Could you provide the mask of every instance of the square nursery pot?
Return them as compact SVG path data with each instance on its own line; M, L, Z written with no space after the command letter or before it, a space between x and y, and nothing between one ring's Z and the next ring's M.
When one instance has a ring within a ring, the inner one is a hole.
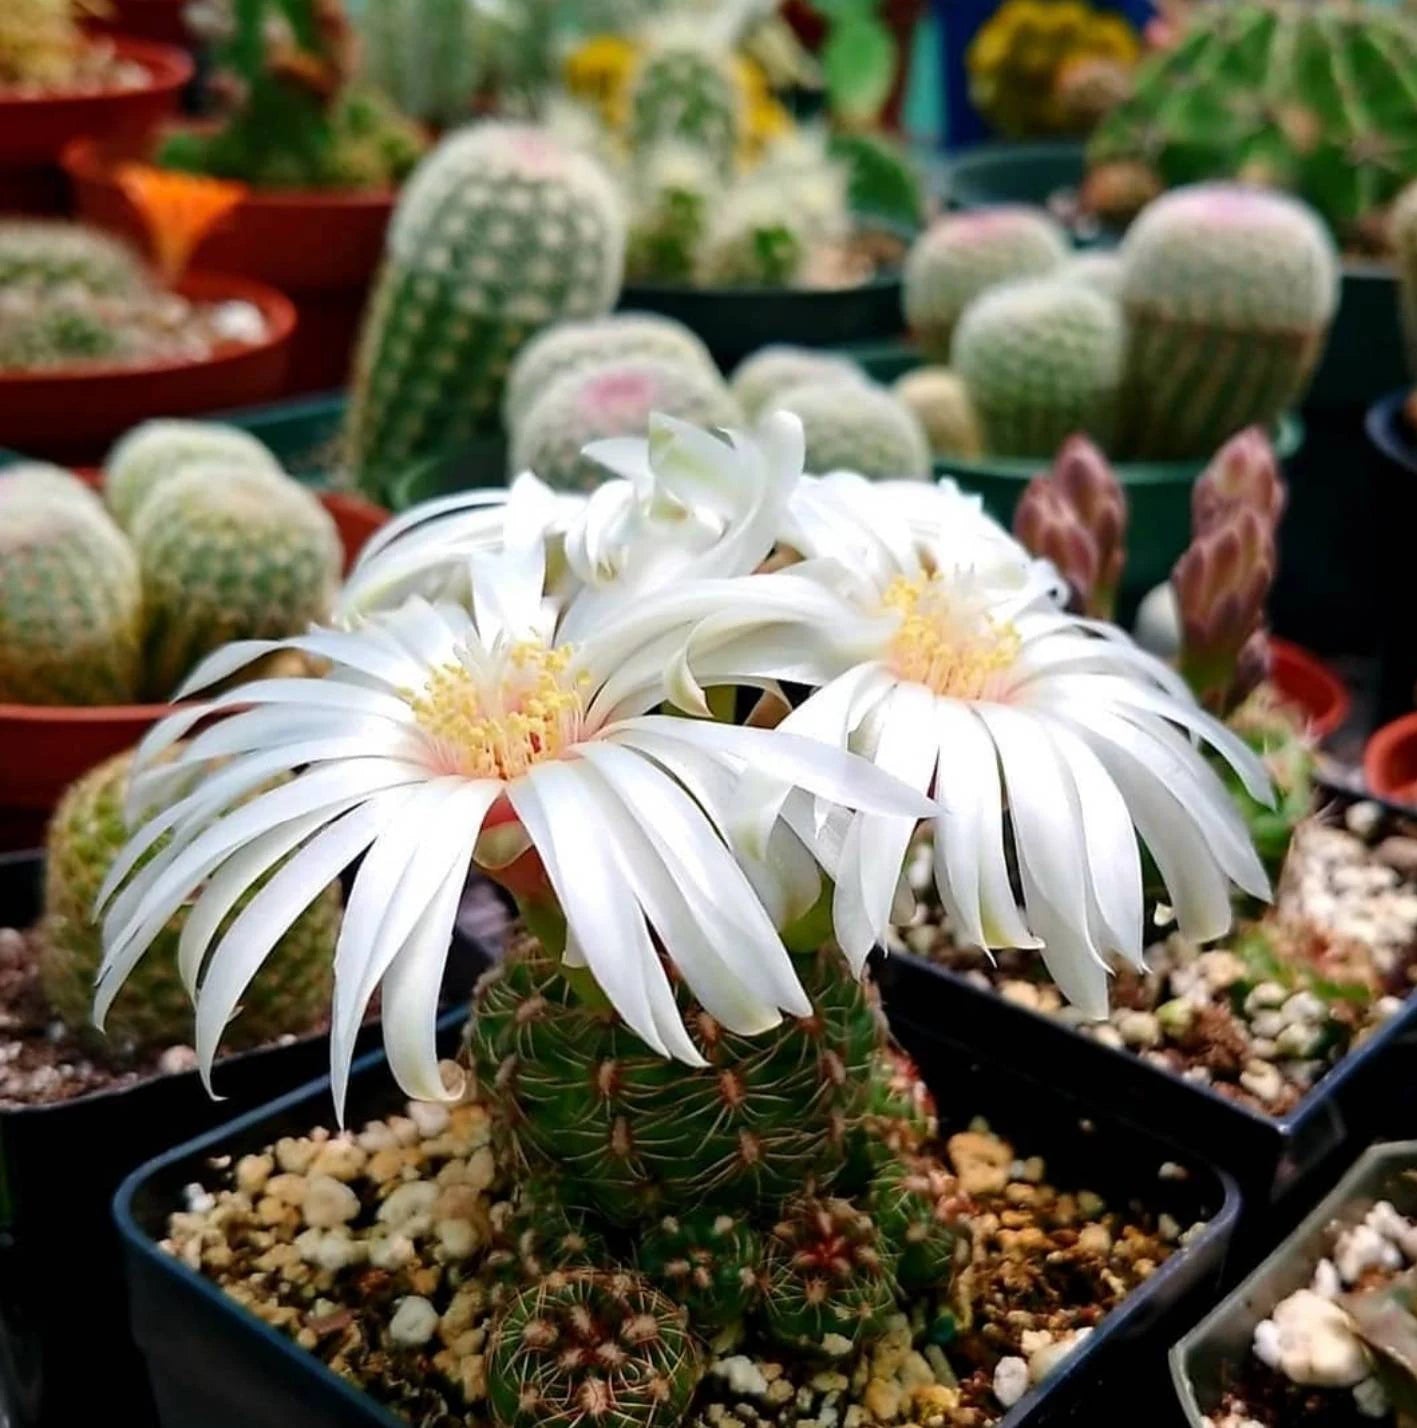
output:
M159 1077L49 1105L0 1108L0 1423L6 1428L65 1428L112 1419L116 1405L130 1425L154 1422L142 1361L130 1337L119 1246L107 1209L114 1191L132 1167L173 1143L198 1134L243 1108L258 1106L328 1068L328 1037L321 1031L280 1044L232 1054L219 1061L214 1080L222 1101L209 1100L195 1071ZM473 982L494 956L496 920L486 914L488 890L480 881L464 905L443 990L448 1006L465 1005ZM40 853L0 854L0 925L24 927L36 920L42 901L43 859ZM368 1024L358 1042L364 1051L379 1041L378 1023ZM187 1428L197 1428L204 1420L190 1417Z
M1356 1148L1387 1128L1399 1128L1417 1113L1405 1090L1417 1037L1417 994L1409 995L1402 1009L1328 1070L1289 1113L1268 1116L1136 1056L1082 1035L1049 1015L1025 1008L924 957L896 950L882 963L881 982L890 1019L915 1017L975 1050L985 1061L1008 1061L1051 1083L1064 1085L1111 1114L1164 1128L1167 1136L1194 1154L1209 1158L1235 1178L1244 1196L1245 1214L1236 1252L1250 1263L1274 1243L1317 1192L1327 1187ZM1382 804L1386 820L1402 818L1404 810Z
M1226 1388L1227 1371L1242 1365L1250 1354L1253 1330L1283 1298L1310 1284L1317 1262L1327 1254L1330 1226L1358 1224L1378 1201L1388 1200L1405 1217L1417 1214L1417 1141L1380 1143L1368 1148L1336 1186L1273 1253L1199 1323L1181 1338L1169 1352L1172 1380L1189 1428L1208 1428L1205 1414L1217 1408Z
M1164 1343L1217 1288L1241 1203L1234 1182L1198 1156L1186 1156L1152 1132L1104 1114L1094 1105L1012 1072L981 1071L969 1053L907 1017L895 1028L939 1098L964 1114L941 1116L942 1131L961 1130L979 1113L1024 1151L1045 1156L1051 1180L1093 1188L1114 1205L1139 1200L1186 1223L1205 1218L1207 1227L1110 1314L1055 1374L1000 1418L995 1428L1041 1428L1084 1420L1078 1417L1107 1374L1108 1393L1140 1370L1154 1393L1164 1393ZM258 1150L283 1134L302 1134L330 1117L328 1085L323 1080L160 1156L131 1174L113 1201L131 1288L134 1333L146 1356L163 1428L260 1428L298 1422L305 1428L407 1428L405 1422L227 1297L219 1288L159 1248L170 1212L182 1204L183 1187L204 1177L210 1156ZM357 1124L386 1112L401 1102L381 1054L362 1061L350 1082L348 1123ZM444 1046L456 1045L460 1019L443 1021ZM1169 1162L1184 1171L1164 1178L1157 1172Z

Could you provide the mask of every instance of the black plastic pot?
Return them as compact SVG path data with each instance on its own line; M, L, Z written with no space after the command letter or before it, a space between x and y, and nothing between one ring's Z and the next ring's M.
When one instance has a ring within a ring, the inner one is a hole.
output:
M1017 1065L1052 1084L1064 1085L1111 1114L1164 1128L1168 1136L1193 1154L1207 1156L1235 1178L1243 1193L1247 1211L1238 1248L1248 1261L1268 1249L1317 1188L1396 1111L1392 1096L1383 1089L1401 1081L1417 1029L1417 995L1409 997L1404 1007L1324 1075L1292 1112L1274 1118L1227 1099L1209 1086L1194 1084L1127 1051L1116 1050L1077 1032L1053 1017L1026 1009L925 958L901 951L886 959L880 976L891 1021L910 1016L977 1050L981 1058Z
M125 1423L154 1422L143 1365L129 1334L119 1246L107 1211L112 1195L125 1173L163 1148L197 1134L246 1107L259 1106L328 1067L328 1038L322 1033L222 1058L214 1078L222 1102L209 1100L195 1072L165 1076L48 1105L0 1110L0 1410L3 1428L63 1428L110 1419L119 1406ZM43 860L39 853L0 855L0 925L28 927L40 910ZM480 926L471 911L460 922L444 991L449 1005L463 1004L494 951L469 934ZM361 1050L377 1045L379 1028L373 1023L360 1035Z
M942 198L948 207L969 210L1001 204L1025 204L1049 209L1062 198L1071 202L1081 186L1087 170L1083 144L1077 141L1060 140L1019 143L991 142L975 145L953 154L944 167Z
M1233 1374L1250 1355L1254 1328L1282 1299L1310 1284L1317 1262L1328 1254L1331 1243L1330 1226L1358 1224L1378 1201L1387 1200L1405 1217L1417 1214L1417 1140L1375 1145L1366 1151L1328 1196L1316 1206L1289 1238L1169 1351L1172 1378L1187 1423L1193 1428L1207 1428L1206 1413L1216 1410L1225 1390L1227 1373Z
M1380 595L1376 622L1379 639L1380 670L1376 724L1383 724L1410 711L1417 701L1417 629L1414 625L1410 566L1417 529L1417 442L1403 417L1403 407L1409 393L1401 391L1388 395L1369 409L1366 420L1366 435L1383 459L1378 488L1378 513L1374 528Z
M1111 1394L1120 1376L1144 1368L1155 1392L1164 1384L1164 1326L1186 1322L1217 1287L1240 1208L1235 1184L1198 1157L1188 1157L1146 1129L1100 1114L1097 1107L1015 1074L980 1070L969 1053L905 1016L896 1029L943 1102L960 1113L946 1131L960 1130L979 1113L1027 1154L1043 1154L1057 1183L1089 1187L1115 1205L1138 1200L1185 1223L1206 1218L1208 1227L1111 1315L1053 1378L1010 1411L998 1428L1048 1428L1071 1421L1098 1389L1104 1373ZM203 1178L209 1156L256 1150L283 1134L303 1133L329 1119L328 1085L323 1080L156 1159L132 1174L115 1197L114 1210L127 1259L135 1334L147 1357L163 1428L259 1428L298 1422L305 1428L393 1428L400 1420L224 1296L219 1289L158 1248L169 1215L181 1202L183 1185ZM363 1061L351 1081L349 1122L357 1125L400 1102L381 1056ZM1158 1171L1168 1160L1186 1166L1185 1178L1159 1178ZM457 1020L444 1024L444 1036L455 1037Z

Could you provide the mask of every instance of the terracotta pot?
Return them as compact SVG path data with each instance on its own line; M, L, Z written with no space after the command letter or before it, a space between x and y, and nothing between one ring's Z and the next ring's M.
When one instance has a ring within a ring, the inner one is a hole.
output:
M105 759L132 746L158 721L174 709L170 704L76 707L0 704L0 849L37 846L48 815L69 783ZM320 491L319 498L334 520L344 548L346 571L368 539L390 518L388 512L357 496L344 492ZM81 469L76 473L97 488L103 479L97 469Z
M300 317L285 392L328 390L345 384L367 293L382 256L385 232L397 197L394 190L287 190L250 191L198 246L191 262L196 269L238 273L276 287L293 299ZM64 151L62 162L71 182L78 211L84 219L146 245L146 229L138 213L118 185L113 173L118 160L150 157L152 144L113 142L78 139Z
M1377 796L1399 803L1417 807L1417 711L1399 718L1384 726L1371 736L1364 751L1363 766L1364 777L1370 791Z
M131 88L94 89L78 93L20 97L0 95L0 211L59 212L65 207L65 185L58 164L63 148L77 137L99 133L124 143L139 143L177 109L181 92L194 72L192 59L179 49L123 37L114 41L118 54L147 70L148 83Z
M1271 637L1269 642L1271 659L1270 680L1287 702L1303 710L1307 715L1314 735L1321 739L1331 736L1346 722L1351 709L1351 696L1343 682L1318 658L1301 647L1279 638Z
M204 359L156 362L144 365L85 365L29 371L0 372L0 409L6 446L30 456L80 463L100 459L116 437L140 421L156 416L192 415L256 404L277 396L287 372L290 340L296 325L295 308L282 294L262 284L227 275L194 273L178 285L178 292L195 301L245 300L261 310L267 325L267 338L258 344L223 343Z
M187 0L108 0L106 13L90 22L92 28L101 32L116 34L182 47L189 46L190 38L184 17Z

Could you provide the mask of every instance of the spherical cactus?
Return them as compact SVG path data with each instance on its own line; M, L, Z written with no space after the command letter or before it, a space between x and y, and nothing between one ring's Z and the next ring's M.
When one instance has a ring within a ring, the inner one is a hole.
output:
M1015 279L1043 276L1058 268L1069 255L1067 234L1045 211L1020 205L1002 205L941 217L916 239L905 262L903 298L906 321L928 359L943 361L948 356L954 331L970 301L990 288Z
M643 1273L686 1309L695 1328L708 1334L741 1320L758 1298L762 1247L758 1234L741 1217L710 1208L692 1207L680 1214L666 1216L650 1227L638 1242L638 1265Z
M411 464L452 450L496 419L508 365L526 339L553 321L607 313L617 298L623 270L624 230L621 202L611 180L592 158L568 150L543 129L488 121L450 135L420 166L405 187L390 228L383 271L370 305L361 342L347 431L347 458L362 489L378 498L390 477Z
M557 489L591 490L605 480L606 471L582 452L587 443L603 437L644 434L652 412L660 412L706 426L734 425L741 421L741 413L717 372L647 359L630 359L568 373L549 385L532 403L513 433L508 474L529 470Z
M789 287L798 283L810 251L810 236L794 206L780 193L765 183L736 184L712 210L694 261L694 279L700 287Z
M1115 300L1120 299L1122 284L1122 265L1120 257L1114 252L1085 252L1073 255L1056 271L1056 276L1062 280L1080 284Z
M622 1223L704 1203L733 1207L771 1206L813 1178L827 1184L844 1166L847 1136L862 1110L867 1070L880 1038L875 1008L867 988L845 973L839 952L830 947L794 959L797 973L816 1010L810 1019L787 1018L777 1027L754 1037L729 1033L679 989L680 1008L708 1067L696 1068L663 1059L627 1030L610 1009L599 1009L577 993L561 966L534 938L522 935L478 988L468 1036L478 1079L506 1127L515 1159L530 1168L548 1167L560 1174L579 1203L584 1199L608 1219Z
M51 1008L73 1032L90 1026L95 980L103 955L102 929L92 918L99 887L131 834L122 812L132 758L129 752L96 767L69 788L54 814L47 834L44 903L40 959L40 982ZM333 955L341 916L340 887L333 883L299 916L243 996L241 1010L225 1031L227 1047L254 1046L314 1026L327 1012L332 980ZM190 909L183 907L159 934L155 944L133 971L107 1015L105 1031L111 1045L122 1049L191 1044L194 1012L177 967L178 943ZM257 895L254 889L235 904L225 926ZM161 852L166 840L159 840L140 862L140 867Z
M1409 374L1417 378L1417 182L1404 189L1393 209L1390 224L1390 235L1400 288L1403 328L1407 350Z
M105 459L104 495L117 522L130 533L141 506L157 486L192 463L218 461L225 465L280 474L280 467L274 456L258 439L242 429L218 423L158 418L138 425L117 441Z
M844 1199L806 1196L787 1202L767 1241L761 1314L768 1333L780 1343L803 1352L841 1357L876 1338L894 1307L897 1284L892 1255L871 1217Z
M942 367L922 367L903 374L893 385L892 392L915 416L925 432L932 454L937 458L954 457L969 460L979 459L984 451L982 429L967 388L957 375Z
M61 222L11 219L0 221L0 290L25 285L40 287L76 286L97 296L123 296L141 293L149 284L145 268L136 253L124 243L96 229Z
M1337 302L1338 268L1332 243L1313 214L1292 198L1218 183L1182 189L1156 200L1131 227L1122 245L1123 276L1122 299L1130 331L1128 359L1130 451L1147 458L1186 458L1207 454L1233 433L1253 423L1267 427L1303 395L1319 358Z
M951 365L968 388L981 419L990 453L1012 457L1048 457L1073 432L1085 432L1106 447L1113 439L1118 417L1126 344L1124 323L1118 305L1090 289L1047 278L1009 284L984 294L968 307L954 335Z
M497 1279L524 1288L556 1270L609 1267L612 1259L603 1237L591 1225L586 1213L567 1207L549 1182L542 1181L522 1186L519 1200L509 1218L497 1228L488 1256L488 1268Z
M884 388L861 382L828 379L787 389L769 402L767 408L790 411L802 421L805 438L805 469L814 475L847 469L873 479L926 479L932 472L929 441L913 411Z
M1190 7L1180 42L1150 58L1138 71L1133 96L1110 113L1089 144L1089 191L1114 168L1142 170L1167 187L1208 179L1232 178L1290 189L1314 207L1346 246L1371 244L1382 212L1417 169L1417 118L1411 100L1411 75L1417 71L1417 17L1404 6L1359 3L1315 4L1308 0L1233 0ZM1132 179L1124 187L1146 191Z
M893 1157L882 1166L872 1184L868 1201L869 1211L886 1246L895 1257L895 1273L901 1288L912 1291L943 1290L949 1285L962 1250L968 1250L968 1229L962 1213L966 1203L956 1179L938 1162L926 1156Z
M848 1165L842 1185L853 1192L865 1190L879 1170L894 1159L919 1155L939 1134L934 1098L912 1060L895 1046L883 1045L874 1057L870 1069L863 1114L850 1136Z
M0 483L0 702L48 705L131 704L139 693L142 595L137 564L130 546L105 513L86 505L71 495L36 499L34 483L9 491Z
M146 681L150 697L167 698L202 657L233 639L280 638L301 632L328 612L341 570L341 546L333 521L315 496L292 481L242 467L197 463L162 483L144 502L134 523L133 540L141 570L146 628L145 651Z
M64 468L44 462L20 462L0 470L0 511L12 502L23 500L42 503L56 502L107 519L107 513L100 498L91 487Z
M638 1275L581 1270L552 1273L517 1296L494 1324L487 1359L488 1400L496 1428L544 1428L551 1423L599 1428L675 1428L682 1421L703 1371L702 1355L685 1322L685 1312Z
M742 128L741 97L729 53L709 43L698 43L690 33L678 32L650 45L631 81L628 98L629 122L627 137L632 152L643 152L666 140L678 140L702 151L725 177L733 171Z
M364 77L396 103L401 113L424 123L447 127L467 117L484 71L488 42L475 0L365 0L359 19Z
M855 380L865 384L869 379L863 369L849 358L827 351L781 344L773 344L762 348L743 359L731 374L730 389L749 419L756 420L779 394L789 389L822 380Z
M504 425L511 431L539 395L561 376L624 359L641 359L694 368L717 378L717 369L708 350L700 338L680 322L651 313L619 313L604 318L556 324L531 340L518 354L509 371L502 407Z

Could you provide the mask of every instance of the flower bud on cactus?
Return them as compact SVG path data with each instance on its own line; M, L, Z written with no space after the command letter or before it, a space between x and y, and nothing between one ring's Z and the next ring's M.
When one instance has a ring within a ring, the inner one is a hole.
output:
M741 1217L702 1207L662 1218L648 1230L639 1243L638 1262L641 1271L686 1309L694 1326L708 1334L740 1320L758 1297L762 1247L757 1233Z
M1125 561L1125 548L1128 514L1126 496L1108 460L1095 444L1081 435L1066 440L1054 463L1050 480L1062 492L1091 538L1097 554L1097 571L1093 593L1085 608L1087 614L1110 620Z
M1197 535L1175 566L1172 577L1182 624L1181 670L1197 696L1209 708L1222 713L1233 707L1241 692L1238 679L1241 654L1263 624L1266 602L1275 572L1274 535L1264 516L1250 507L1237 507L1224 519Z
M494 1324L487 1360L488 1400L496 1428L544 1428L552 1423L600 1428L675 1428L682 1420L703 1371L701 1352L686 1325L686 1313L636 1273L581 1271L554 1272L518 1295Z
M968 1230L962 1216L965 1203L957 1179L938 1162L927 1156L897 1158L884 1165L870 1188L869 1209L881 1235L896 1256L896 1276L902 1288L915 1291L944 1290L949 1284L962 1249L967 1252Z
M1242 506L1254 510L1268 521L1271 530L1276 529L1287 503L1287 492L1272 444L1262 428L1252 426L1231 438L1216 454L1194 486L1192 492L1192 531L1201 533L1224 520L1235 507Z
M1052 563L1069 586L1075 608L1090 612L1095 599L1099 582L1100 560L1096 543L1068 498L1049 475L1039 475L1029 482L1015 509L1013 521L1014 534L1031 553Z
M872 1218L844 1199L805 1196L786 1204L768 1240L762 1313L768 1333L781 1344L806 1352L831 1353L830 1339L837 1338L856 1350L876 1337L894 1306L896 1285L891 1256Z

